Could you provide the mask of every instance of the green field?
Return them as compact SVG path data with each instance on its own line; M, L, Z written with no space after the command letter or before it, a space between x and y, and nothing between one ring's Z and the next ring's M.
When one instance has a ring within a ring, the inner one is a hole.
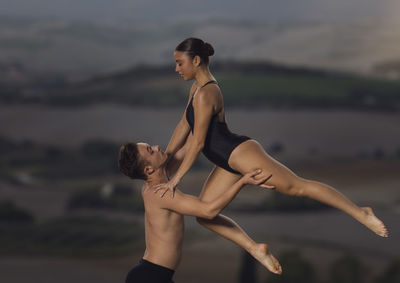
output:
M377 108L394 109L399 106L400 100L400 82L381 79L364 78L340 75L314 75L306 74L284 75L280 74L274 75L266 75L218 73L216 75L223 93L226 103L234 105L242 104L249 105L268 105L269 102L279 106L302 106L307 107L318 106L322 107L371 108Z
M398 111L400 107L400 81L374 77L363 77L352 74L314 70L296 67L289 67L267 63L231 62L217 62L210 67L222 90L226 104L237 106L292 108L336 108L389 111ZM141 66L128 70L100 76L78 83L68 83L66 79L50 76L31 82L27 85L0 84L0 103L7 104L39 104L65 106L89 105L96 103L112 103L136 106L165 107L173 107L186 105L190 84L178 79L171 66Z

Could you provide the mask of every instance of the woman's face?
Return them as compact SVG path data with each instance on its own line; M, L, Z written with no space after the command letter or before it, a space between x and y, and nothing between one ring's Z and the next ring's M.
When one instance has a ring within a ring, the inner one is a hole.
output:
M179 73L185 81L186 80L190 80L194 79L196 69L194 64L195 58L193 59L184 52L180 51L174 51L174 57L176 65L175 71Z

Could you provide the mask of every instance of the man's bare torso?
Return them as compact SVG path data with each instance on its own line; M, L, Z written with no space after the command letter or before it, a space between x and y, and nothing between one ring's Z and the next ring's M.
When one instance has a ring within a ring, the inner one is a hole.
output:
M145 185L142 190L142 196L144 201L145 211L145 229L146 249L143 258L149 261L162 266L175 270L180 262L182 245L184 233L184 216L173 211L161 208L159 204L159 195L154 193L152 189Z

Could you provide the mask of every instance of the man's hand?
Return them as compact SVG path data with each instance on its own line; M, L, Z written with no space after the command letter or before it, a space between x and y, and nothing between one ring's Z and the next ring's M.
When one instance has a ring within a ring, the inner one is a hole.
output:
M270 189L275 189L275 186L267 185L264 183L267 181L272 177L272 174L269 175L258 179L255 177L263 172L262 171L261 169L258 169L254 171L246 174L241 178L242 182L245 184L255 185Z

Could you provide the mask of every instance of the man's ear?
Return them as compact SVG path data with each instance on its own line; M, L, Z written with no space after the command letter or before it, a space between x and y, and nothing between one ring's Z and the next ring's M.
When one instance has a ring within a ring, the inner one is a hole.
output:
M148 165L144 167L144 172L146 175L150 175L154 173L155 170L149 165Z
M200 56L196 55L193 59L193 64L197 67L199 67L201 63L201 59Z

